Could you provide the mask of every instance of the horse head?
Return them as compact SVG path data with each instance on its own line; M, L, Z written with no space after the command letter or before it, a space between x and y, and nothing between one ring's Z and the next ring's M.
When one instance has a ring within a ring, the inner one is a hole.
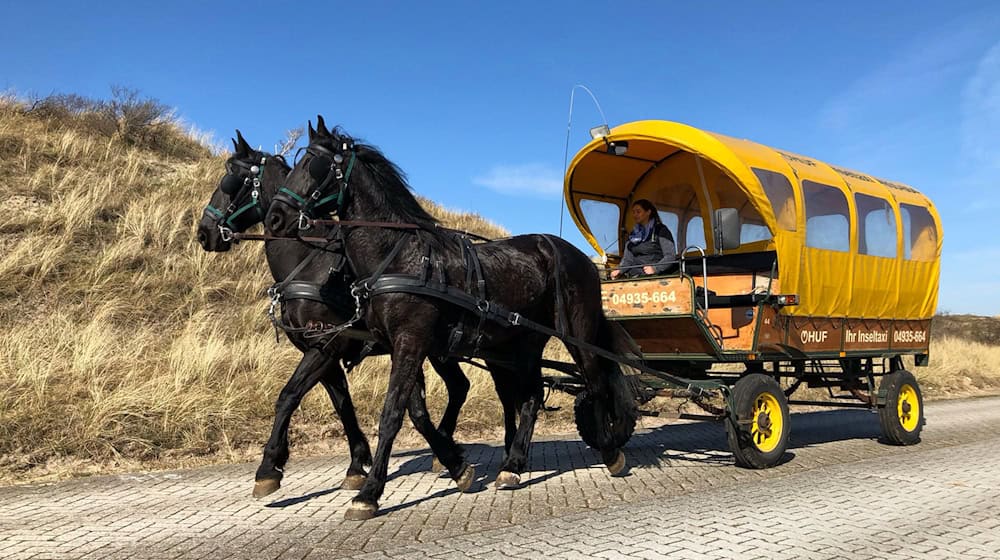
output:
M263 221L269 203L275 191L290 169L282 156L275 156L252 148L237 129L237 138L233 140L234 154L226 160L226 171L205 208L197 229L197 239L205 251L225 252L230 249L234 233L242 232Z
M309 121L308 130L309 144L303 156L289 175L284 185L275 195L269 208L265 225L274 234L296 234L300 230L308 228L306 221L338 214L342 208L349 181L356 168L357 154L353 139L343 133L336 126L332 131L328 129L322 116L318 116L316 129Z
M327 129L323 117L319 115L315 129L309 124L309 144L303 157L296 164L270 205L264 225L274 234L296 235L311 227L314 220L336 215L342 220L367 220L413 224L436 235L443 235L437 220L423 209L412 192L402 171L374 146L357 141L337 127Z

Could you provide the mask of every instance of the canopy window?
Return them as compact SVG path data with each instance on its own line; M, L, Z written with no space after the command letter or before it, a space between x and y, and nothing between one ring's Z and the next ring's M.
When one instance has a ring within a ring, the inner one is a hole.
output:
M895 214L889 201L878 197L857 193L855 193L855 202L858 218L858 254L892 258L896 258L897 248L897 230Z
M844 252L850 252L850 214L846 198L841 190L832 186L824 185L807 180L802 182L802 188L804 196L806 209L806 246L816 248Z
M580 201L580 207L589 230L595 239L601 246L606 254L618 254L619 248L619 232L622 216L620 205L612 202L589 199L585 199Z
M796 231L796 212L794 192L791 183L783 174L772 171L756 168L751 168L760 182L771 205L779 227L788 231Z
M687 232L694 230L696 243L703 248L705 241L701 219L701 205L698 195L693 186L685 182L679 183L673 182L641 191L648 194L637 193L632 202L641 198L647 198L654 204L662 221L670 230L674 236L675 242L679 245L678 250L682 250L692 243Z
M907 204L901 204L900 209L903 224L904 258L908 260L921 261L937 261L938 237L935 222L926 208Z

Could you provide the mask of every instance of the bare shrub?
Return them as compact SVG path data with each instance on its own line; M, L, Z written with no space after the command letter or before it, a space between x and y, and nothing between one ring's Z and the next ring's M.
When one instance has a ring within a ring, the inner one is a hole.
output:
M299 127L294 129L290 129L286 132L285 137L276 148L275 154L283 156L287 156L295 147L298 142L304 134L304 127Z
M164 155L190 160L211 155L210 151L199 138L187 133L180 124L170 107L153 98L143 97L137 89L116 85L111 87L111 98L106 100L99 100L75 94L54 93L44 97L30 96L20 109L23 114L46 120L62 128L117 139L129 146L156 151Z

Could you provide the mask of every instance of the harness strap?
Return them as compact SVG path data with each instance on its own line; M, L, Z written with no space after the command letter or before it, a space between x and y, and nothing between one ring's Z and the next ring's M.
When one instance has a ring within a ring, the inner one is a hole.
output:
M233 222L238 216L251 209L256 207L258 209L258 213L260 212L260 208L258 206L257 198L253 198L252 202L246 204L233 212L225 221L228 225L235 227Z
M559 252L556 248L554 243L549 235L543 234L541 236L546 240L552 249L554 260L554 275L556 294L556 318L555 316L556 330L560 333L564 333L559 335L560 339L564 337L569 323L565 314L566 311L563 300L563 293L561 285L560 274L561 268L560 263Z
M482 341L483 329L487 320L484 307L488 308L488 303L486 299L486 284L481 265L477 252L471 242L468 238L462 238L462 243L466 254L467 260L466 264L467 268L474 271L473 276L475 279L476 294L479 301L480 317L475 333L474 342L474 352L478 351ZM473 289L473 284L468 282L466 288L470 293Z
M306 204L306 200L299 195L289 189L285 187L282 187L278 190L278 194L284 194L290 197L299 203L299 204L304 206Z
M390 264L394 261L401 251L403 246L408 238L402 235L397 241L393 248L387 256L379 265L375 271L369 278L355 282L355 285L368 286L370 291L370 286L381 277Z
M305 258L293 269L285 279L280 282L275 284L274 288L279 292L280 292L291 283L294 279L306 266L312 262L321 251L314 250L309 252Z
M213 216L218 220L224 217L224 213L210 204L209 203L204 210L203 214L207 214Z
M321 295L319 285L307 282L295 281L295 277L300 273L321 253L327 250L330 245L340 241L339 239L327 240L325 247L313 249L306 256L281 282L277 282L268 289L268 294L271 298L271 303L268 314L275 329L276 338L278 338L278 329L291 332L275 313L275 309L279 302L291 299L307 299L330 305ZM291 295L287 294L288 289L293 283L296 287Z
M432 253L432 247L431 243L425 243L425 252L421 259L421 280L425 283L430 279L433 272L431 259ZM417 234L419 238L420 233L418 230Z
M286 301L298 299L302 299L314 301L321 303L328 304L321 294L321 286L315 283L300 281L288 282L280 293L282 301Z
M391 293L407 293L432 297L443 300L473 312L479 312L485 306L484 313L488 319L506 327L519 326L543 334L556 337L567 345L571 345L618 363L627 365L645 373L656 375L669 383L684 387L696 396L706 396L712 393L697 383L682 379L651 368L640 361L615 354L605 349L536 322L493 302L488 302L483 306L465 291L447 285L441 289L430 284L424 285L418 277L402 274L386 274L373 281L370 285L370 295L377 295Z
M307 220L310 225L328 226L333 225L356 227L371 227L389 229L416 230L424 229L422 225L410 223L374 221L354 220L343 220L323 219L315 218Z

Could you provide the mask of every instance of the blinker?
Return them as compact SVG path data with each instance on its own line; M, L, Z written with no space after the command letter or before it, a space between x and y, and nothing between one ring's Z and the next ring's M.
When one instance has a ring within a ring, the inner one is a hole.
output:
M220 182L220 190L225 194L231 197L235 196L244 183L243 178L237 175L226 174Z
M317 182L321 182L326 178L330 171L331 165L331 160L326 157L315 157L310 161L308 170L311 177Z

